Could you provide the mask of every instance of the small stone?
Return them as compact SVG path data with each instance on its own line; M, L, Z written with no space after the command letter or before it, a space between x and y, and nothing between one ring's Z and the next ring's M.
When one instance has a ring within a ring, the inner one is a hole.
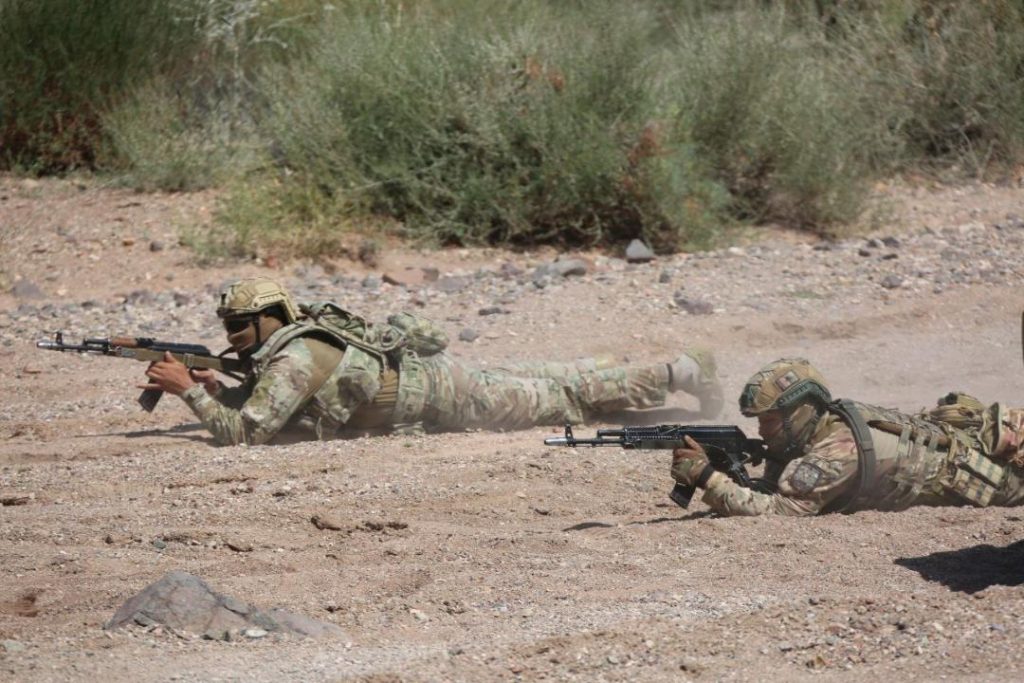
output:
M563 277L582 276L587 273L587 266L585 262L579 259L566 259L564 260L558 260L549 266L551 272L555 275Z
M269 632L261 628L254 627L245 629L242 633L245 636L252 639L258 639L266 637Z
M692 315L707 315L712 314L714 310L713 305L706 301L687 297L680 292L676 292L673 297L673 301L678 308Z
M486 316L502 314L506 314L509 312L498 305L493 305L482 308L477 311L480 316Z
M702 667L694 660L684 660L680 663L679 668L681 670L687 672L691 674L698 674L702 671Z
M523 270L511 262L503 262L499 269L499 274L506 279L514 279L523 275Z
M674 275L674 270L666 268L660 271L658 278L658 284L665 284L670 283Z
M880 248L885 245L882 241L876 238L870 238L866 243L868 247L876 249Z
M639 239L633 239L628 245L625 252L625 258L628 263L645 263L655 260L655 255L648 245Z
M887 236L882 238L882 242L886 247L893 248L897 248L901 246L901 242L897 237L891 236Z
M862 257L868 257L872 256L872 251L866 248L861 247L858 251L858 255Z
M430 621L430 616L418 609L414 608L410 608L409 613L420 622L426 622Z
M133 246L136 242L137 241L133 238L129 237L128 238L124 238L122 241L122 245L128 247Z
M481 335L477 331L471 328L465 328L461 330L458 336L459 340L465 342L470 343L475 341Z
M6 639L0 642L0 644L6 653L11 654L22 652L26 649L25 644L15 640L10 639Z
M251 552L253 549L253 545L247 541L235 540L224 540L224 545L233 551L244 553Z
M466 278L458 277L446 277L439 278L434 285L439 291L450 294L458 293L463 290L468 286L469 282Z
M620 660L619 657L613 654L609 654L606 659L609 664L616 665L620 664Z
M400 271L390 271L385 273L381 276L384 283L409 288L418 287L429 281L424 276L424 269L416 269L408 268Z
M344 528L341 521L331 515L324 513L319 513L312 516L310 520L316 528L323 530L341 530Z
M898 275L892 274L887 276L882 280L881 285L883 288L890 289L895 289L901 287L904 283L904 279Z
M154 240L149 243L149 250L152 252L160 252L165 249L165 245L160 241Z
M362 288L372 291L378 290L381 286L383 282L382 278L380 276L373 274L369 274L362 280L361 284Z

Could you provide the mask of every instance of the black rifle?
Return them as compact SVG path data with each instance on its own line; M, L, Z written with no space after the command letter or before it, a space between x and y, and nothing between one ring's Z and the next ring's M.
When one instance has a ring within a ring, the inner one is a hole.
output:
M150 363L164 360L164 355L168 352L177 360L190 368L212 369L239 380L239 374L244 372L245 368L241 360L214 355L205 345L158 341L151 338L139 337L117 337L106 339L84 339L81 344L65 344L62 333L57 331L53 341L40 341L35 344L39 348L58 351L71 351L127 358ZM139 395L138 402L146 412L151 412L156 406L164 391L157 389L146 389Z
M689 436L703 447L712 466L732 479L741 486L764 492L774 492L774 485L768 480L751 478L746 469L747 464L757 466L764 461L766 454L763 440L747 438L740 428L734 425L667 425L624 427L617 429L598 429L595 439L578 439L574 437L571 426L566 424L564 437L551 437L544 440L545 445L575 447L616 446L625 449L647 449L670 450L686 446L684 437ZM697 488L676 483L669 496L680 507L687 508Z

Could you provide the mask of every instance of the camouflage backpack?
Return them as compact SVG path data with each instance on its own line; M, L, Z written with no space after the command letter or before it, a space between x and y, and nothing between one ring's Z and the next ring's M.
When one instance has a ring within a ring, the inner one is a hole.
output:
M364 350L389 357L397 361L405 351L410 351L421 357L431 356L444 351L448 344L448 337L444 330L427 318L408 312L403 312L389 316L386 323L372 323L329 302L319 302L300 306L301 311L310 318L313 324L335 337Z

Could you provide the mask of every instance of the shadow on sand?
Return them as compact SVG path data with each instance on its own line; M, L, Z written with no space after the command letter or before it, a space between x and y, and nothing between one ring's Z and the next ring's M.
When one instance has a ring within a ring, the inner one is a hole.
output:
M952 590L968 593L975 593L994 585L1017 586L1024 584L1024 540L1002 547L985 544L953 551L938 552L919 557L895 559L895 564L917 571L926 580L939 582Z
M212 438L205 431L202 425L198 423L190 423L167 428L161 428L116 432L94 433L76 435L72 438L91 438L105 436L119 436L131 439L153 437L170 437L199 442L214 443ZM202 432L202 434L196 434L192 432Z
M698 512L689 513L679 517L673 517L663 516L654 518L647 520L639 520L626 523L622 526L634 526L656 524L671 522L678 522L711 517L715 514L707 510ZM579 523L562 529L563 532L580 531L595 528L612 528L619 525L617 524L593 521Z

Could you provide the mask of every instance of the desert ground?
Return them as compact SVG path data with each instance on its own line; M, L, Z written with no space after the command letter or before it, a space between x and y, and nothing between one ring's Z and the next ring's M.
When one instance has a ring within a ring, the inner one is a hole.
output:
M874 222L852 236L830 241L776 229L753 230L735 247L628 264L618 253L419 248L382 239L378 258L304 264L261 254L242 262L203 263L181 238L211 225L215 195L141 195L88 179L39 181L0 177L0 368L0 681L342 681L1019 680L1024 674L1024 509L928 508L803 518L719 518L697 499L686 511L668 501L670 455L608 448L575 451L542 445L558 426L503 433L480 431L411 437L375 436L281 446L216 447L180 400L167 396L151 415L134 404L144 365L130 361L37 350L33 343L61 329L71 339L129 334L225 346L213 309L217 288L238 275L265 274L281 279L303 299L331 299L371 318L410 309L441 322L451 336L450 353L481 365L610 354L630 364L671 360L691 343L714 347L729 401L720 422L757 432L734 403L745 380L763 364L786 355L805 355L823 371L837 395L916 412L954 388L1013 405L1024 404L1021 326L1024 274L1024 188L981 184L959 187L879 186ZM317 640L273 633L221 641L156 626L103 629L122 602L173 569L197 574L218 591L264 608L277 606L339 626L345 637ZM695 421L694 405L677 394L669 407L605 424ZM333 519L332 529L313 525L312 517Z

